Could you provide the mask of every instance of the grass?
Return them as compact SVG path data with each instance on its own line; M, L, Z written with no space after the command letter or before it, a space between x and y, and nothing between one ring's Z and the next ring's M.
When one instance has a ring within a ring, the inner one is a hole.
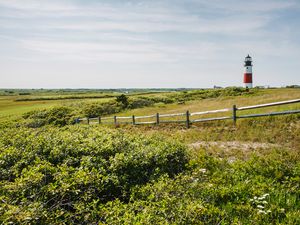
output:
M30 111L34 110L45 109L55 106L67 105L79 105L82 103L99 103L106 102L121 94L116 92L109 92L102 93L86 91L87 92L77 91L72 92L70 91L66 92L60 91L53 91L49 90L41 91L34 90L36 91L25 91L30 93L30 95L21 96L16 93L8 95L0 95L0 121L4 121L8 119L14 119L18 118L23 114ZM131 93L127 94L132 98L139 96L162 96L166 93L154 92L144 92Z
M239 107L273 102L300 98L300 89L267 89L265 90L260 90L256 95L246 96L226 97L222 97L211 99L196 100L187 102L184 104L159 104L155 106L131 110L130 110L117 114L119 116L129 116L133 115L137 116L152 115L158 112L162 114L185 112L188 110L191 112L203 111L230 108L235 104ZM177 131L179 128L184 129L184 125L177 125L173 124L169 126L161 125L157 128L152 126L150 130L148 125L139 126L137 129L145 130L151 132L157 129L163 133L165 128L170 129L174 128L174 132L183 135L190 133L188 136L195 137L191 139L197 139L202 138L202 139L210 134L210 139L213 140L220 138L218 134L218 127L232 126L232 121L226 122L214 122L194 124L190 130L185 132ZM248 110L242 111L238 111L237 115L273 112L275 111L294 110L300 108L300 103L293 104ZM194 119L218 116L232 116L232 112L228 112L224 113L221 113L190 117ZM241 124L254 123L250 121L260 121L261 119L239 119L237 126ZM156 118L138 119L135 121L154 121ZM168 118L166 119L181 120L185 120L185 117L180 117ZM212 129L208 129L206 135L201 131L205 128L209 128L212 127ZM243 130L239 131L239 133L250 132L251 128L248 132L247 127ZM248 134L254 140L257 135ZM263 133L261 133L258 139L263 139ZM130 126L127 129L135 129ZM121 120L130 122L130 119L126 120ZM282 116L283 119L288 116ZM272 121L271 119L267 118L267 120ZM217 129L215 133L213 129ZM228 135L231 134L229 130Z
M125 129L128 132L163 136L166 138L178 139L182 142L188 144L194 143L200 141L234 141L249 142L272 143L277 143L283 146L287 146L294 149L299 148L300 139L299 114L297 115L288 115L271 117L244 119L238 119L236 127L231 120L225 121L197 123L193 124L190 129L186 129L184 124L160 124L159 126L147 125L140 125L136 126L128 125L121 126L121 129ZM216 99L206 99L187 102L186 104L170 104L131 110L117 114L120 116L141 115L152 115L158 112L162 114L184 112L188 110L192 112L211 110L226 108L231 108L233 104L240 106L254 105L273 102L300 98L300 89L268 89L260 91L257 95L252 96L220 97ZM242 111L238 111L238 115L290 110L300 109L300 103L287 105L277 106ZM210 115L199 116L191 119L215 116L231 116L231 112L226 113L221 113ZM175 119L184 120L184 117L175 117ZM146 119L142 121L156 120L155 119Z
M185 104L179 104L157 105L153 107L149 107L140 109L135 109L117 114L121 116L136 115L151 115L157 112L167 114L171 113L186 112L186 110L193 112L212 110L227 108L231 108L234 104L238 107L252 105L274 102L293 99L300 98L300 89L266 89L264 90L260 90L258 94L253 96L247 96L225 97L214 98L208 99L204 99L186 102ZM291 110L295 106L278 106L274 109L290 108ZM255 112L262 111L260 109Z

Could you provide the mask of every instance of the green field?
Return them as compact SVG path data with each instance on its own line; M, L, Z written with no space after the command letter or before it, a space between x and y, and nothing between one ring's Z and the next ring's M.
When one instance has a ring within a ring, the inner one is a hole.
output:
M249 91L237 88L216 90L44 90L2 90L0 98L0 224L7 224L257 224L300 224L300 114L238 120L235 126L231 120L193 124L189 130L182 124L140 125L124 125L74 124L74 118L90 116L109 116L152 115L156 113L179 113L187 110L191 112L230 108L235 103L238 107L300 98L300 89L293 88L263 89L253 89ZM300 109L300 104L292 104L258 109L238 113L256 113ZM231 115L228 113L217 113L216 116ZM120 94L125 94L126 98L120 98Z
M46 109L54 106L71 105L75 104L80 105L83 103L92 102L96 103L109 101L119 95L126 92L128 96L134 97L135 96L151 96L164 95L164 93L169 93L165 90L131 90L131 92L119 90L98 90L100 91L94 90L35 90L6 90L2 89L4 90L0 90L0 121L5 120L9 117L14 119L20 116L24 113L34 110L41 109Z

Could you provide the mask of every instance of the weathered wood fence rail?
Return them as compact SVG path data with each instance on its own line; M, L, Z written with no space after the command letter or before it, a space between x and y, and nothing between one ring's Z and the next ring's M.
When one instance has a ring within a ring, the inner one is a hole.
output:
M139 116L131 115L133 116L120 116L106 117L84 118L78 118L76 123L85 122L85 120L87 124L95 123L102 124L112 124L116 125L121 124L130 124L134 125L149 124L158 125L164 123L184 123L188 129L192 123L204 122L222 120L226 120L231 119L236 124L237 119L244 118L253 118L257 117L270 116L300 113L300 109L295 110L291 110L276 112L263 113L257 114L237 115L237 112L240 111L248 110L267 107L298 103L300 102L300 98L292 100L262 104L250 106L238 107L234 105L230 108L198 112L191 112L187 111L183 113L167 114L161 114L157 113L153 115ZM203 118L195 118L195 116L199 116L208 114L223 113L225 112L231 112L230 116L217 117ZM140 120L150 119L150 121L142 121Z

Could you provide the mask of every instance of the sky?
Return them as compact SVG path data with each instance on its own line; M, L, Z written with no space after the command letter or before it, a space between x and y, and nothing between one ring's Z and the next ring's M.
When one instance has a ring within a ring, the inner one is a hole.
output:
M43 0L0 0L0 88L207 88L215 86L242 86L244 68L242 64L248 53L253 59L253 78L254 86L270 85L275 86L282 86L300 83L300 0L254 0L248 1L238 0Z

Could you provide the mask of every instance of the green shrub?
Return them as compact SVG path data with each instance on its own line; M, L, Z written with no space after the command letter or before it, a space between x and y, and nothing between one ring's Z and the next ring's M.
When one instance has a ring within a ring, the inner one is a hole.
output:
M32 111L24 114L23 117L26 121L26 126L36 128L36 127L40 127L46 125L64 126L69 124L73 124L75 120L75 114L72 108L63 106L57 106L59 107L54 107L50 109L38 110Z
M125 95L123 94L121 95L116 97L116 102L122 105L122 108L127 108L129 104L128 99L129 98Z
M107 115L117 113L121 111L122 111L122 106L118 104L114 101L109 101L111 102L101 103L103 104L97 103L87 104L83 106L83 107L81 110L81 114L85 116L86 117L91 117L89 118L95 117Z
M128 108L131 109L141 108L154 105L154 101L150 99L143 97L139 97L141 98L134 99L129 101L129 103Z
M203 99L212 98L216 98L222 96L222 97L229 96L249 95L256 93L259 90L253 89L250 90L248 89L237 87L228 87L230 88L218 89L207 89L190 91L186 92L187 91L182 92L178 92L169 96L169 99L173 99L177 101L178 102L183 102L187 101Z
M5 128L0 131L0 219L5 224L136 224L299 224L300 157L299 151L281 148L250 152L246 161L242 161L237 158L233 161L219 153L213 154L203 149L188 155L185 147L175 141L170 142L158 136L146 137L138 135L127 134L122 130L76 125L59 128L50 126L37 129L23 128Z
M129 201L131 189L137 185L143 185L151 181L155 181L161 176L166 174L172 178L185 170L188 160L185 147L177 143L171 143L155 137L148 138L126 135L122 132L114 130L104 129L99 130L91 127L74 126L62 128L47 127L39 130L25 129L7 129L0 132L0 191L1 195L0 208L0 220L6 223L33 224L42 224L65 223L72 224L86 222L84 209L91 207L100 207L108 202L118 199L125 203ZM102 216L97 213L88 223L95 223Z

